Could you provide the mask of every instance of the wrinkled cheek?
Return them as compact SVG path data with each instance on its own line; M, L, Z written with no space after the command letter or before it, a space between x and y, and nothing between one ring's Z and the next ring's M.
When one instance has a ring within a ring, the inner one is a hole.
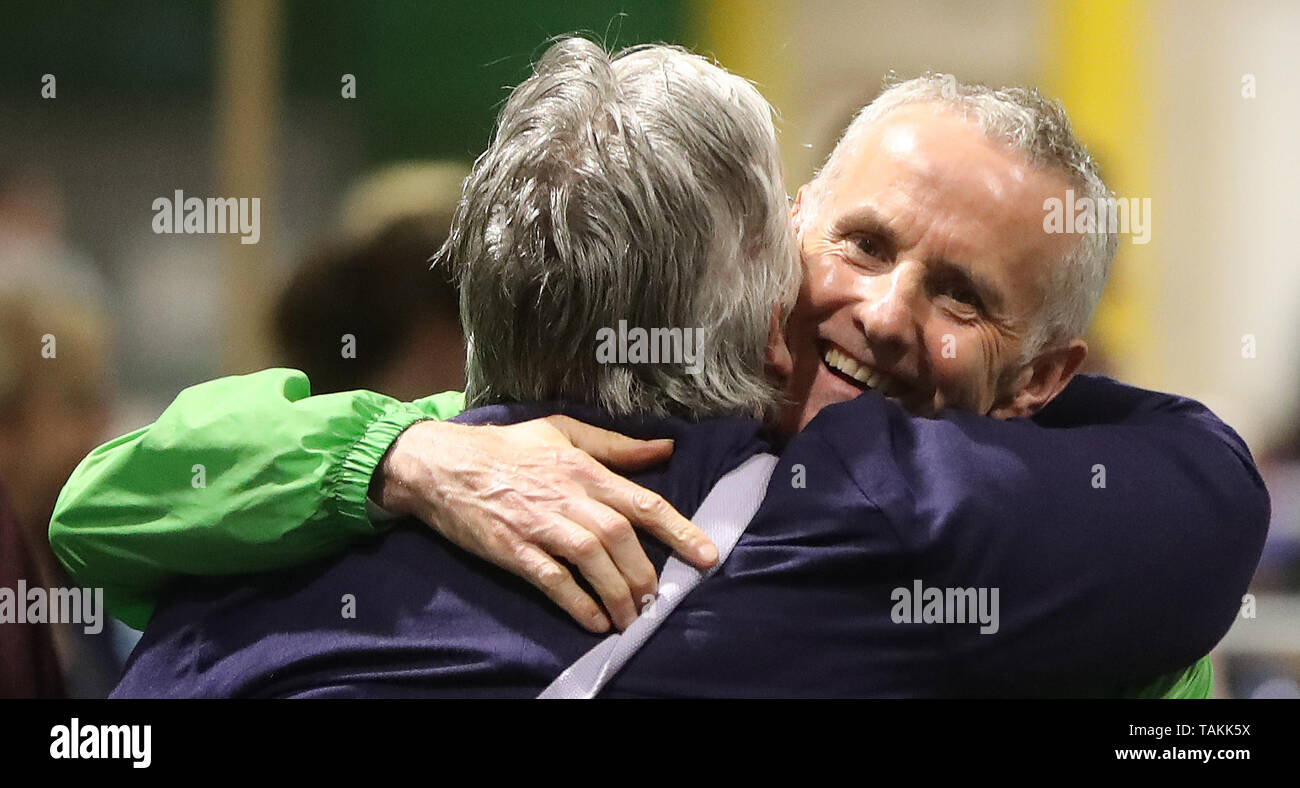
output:
M992 402L985 402L986 365L983 351L978 342L963 339L952 334L943 334L928 345L928 356L936 386L936 408L953 408L978 412L985 412Z
M834 254L822 251L815 251L804 255L804 277L801 290L807 294L810 302L815 305L827 305L842 301L848 297L856 282L856 278L847 272L844 265L838 265Z

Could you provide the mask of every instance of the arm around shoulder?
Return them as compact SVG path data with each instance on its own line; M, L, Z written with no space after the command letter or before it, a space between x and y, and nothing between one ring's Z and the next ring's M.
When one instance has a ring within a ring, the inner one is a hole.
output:
M51 545L62 563L84 587L103 587L109 608L124 622L139 628L147 622L158 594L175 576L230 574L278 569L328 555L373 530L364 507L370 478L388 446L409 425L423 419L451 417L463 407L463 398L454 391L408 404L367 390L312 396L306 375L295 370L269 369L253 374L217 379L185 389L155 423L100 446L78 466L60 494L50 526Z

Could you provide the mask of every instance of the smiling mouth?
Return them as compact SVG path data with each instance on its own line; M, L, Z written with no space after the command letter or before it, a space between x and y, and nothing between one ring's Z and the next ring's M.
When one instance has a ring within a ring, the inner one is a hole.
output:
M898 381L888 374L879 371L850 355L835 345L827 344L822 351L822 360L831 373L860 390L874 390L886 396L897 396L904 388Z

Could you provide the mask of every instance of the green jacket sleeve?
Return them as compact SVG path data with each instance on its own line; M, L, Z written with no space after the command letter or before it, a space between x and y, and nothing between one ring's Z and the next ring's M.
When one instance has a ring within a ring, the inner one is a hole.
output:
M1139 698L1187 699L1204 699L1213 697L1214 676L1211 658L1207 655L1185 671L1174 673L1150 685L1135 695Z
M288 567L336 553L351 541L376 531L366 515L366 496L373 471L399 433L417 420L451 418L464 408L463 395L451 391L407 404L369 390L311 396L307 376L295 370L269 369L254 374L217 379L184 390L155 423L100 446L81 462L60 493L50 524L51 546L65 568L85 587L103 587L107 607L126 624L141 629L148 621L159 593L177 576L238 574Z

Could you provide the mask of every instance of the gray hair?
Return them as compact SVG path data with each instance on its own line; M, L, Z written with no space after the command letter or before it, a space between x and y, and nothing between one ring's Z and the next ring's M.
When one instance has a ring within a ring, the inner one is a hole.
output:
M638 46L612 56L594 42L575 37L558 40L537 62L532 75L512 92L500 115L493 140L466 181L450 235L436 262L453 266L461 286L461 311L469 347L466 394L471 407L497 402L563 400L597 405L613 415L767 416L779 399L764 375L766 341L774 308L789 312L800 277L780 168L771 108L751 84L699 56L672 46ZM703 338L691 371L681 364L611 364L597 360L597 335L620 322L645 329L696 329Z
M814 181L815 191L842 168L838 157L845 141L898 107L919 103L937 103L956 110L965 118L974 120L989 139L1004 142L1034 167L1061 173L1073 189L1100 207L1112 196L1101 178L1097 164L1075 136L1063 107L1031 88L1012 87L996 88L962 83L950 74L927 74L917 78L893 83L855 116ZM1115 230L1103 231L1096 222L1067 255L1049 270L1035 330L1025 347L1026 361L1046 346L1084 335L1103 290L1119 244Z

